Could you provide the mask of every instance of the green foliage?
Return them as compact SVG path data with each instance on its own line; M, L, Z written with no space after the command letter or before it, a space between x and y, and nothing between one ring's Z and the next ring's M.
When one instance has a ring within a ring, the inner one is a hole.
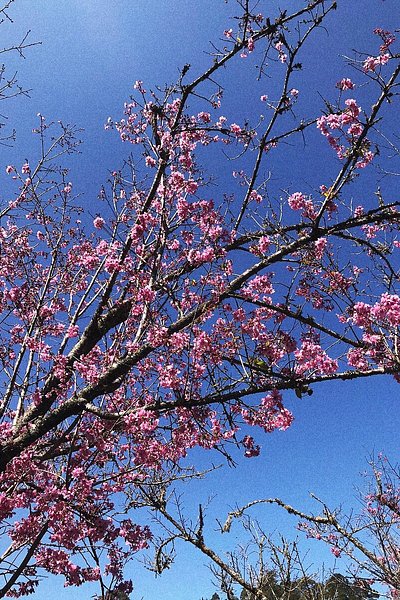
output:
M332 574L329 578L324 581L317 581L310 577L305 576L295 579L288 579L284 581L280 579L275 571L269 570L264 573L257 596L247 590L243 589L240 595L240 600L374 600L378 598L379 594L373 590L367 581L349 578L339 573ZM210 600L222 600L218 593L214 593Z

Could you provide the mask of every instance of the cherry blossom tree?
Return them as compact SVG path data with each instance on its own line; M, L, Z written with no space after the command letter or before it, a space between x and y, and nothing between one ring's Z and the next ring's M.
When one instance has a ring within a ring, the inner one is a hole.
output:
M60 156L74 152L78 143L74 128L50 124L39 114L40 157L5 167L15 193L1 210L0 303L1 414L0 513L2 538L9 541L1 556L1 597L16 597L34 592L43 573L64 575L67 586L98 580L101 599L131 594L132 583L124 578L123 569L132 554L147 546L152 535L148 525L136 525L132 511L150 500L145 486L153 486L160 507L166 482L190 475L180 471L180 462L194 446L229 454L230 444L240 445L248 458L260 453L248 425L269 432L290 427L292 415L284 404L284 392L293 389L298 397L312 393L313 383L399 374L398 337L400 298L397 294L399 200L389 184L382 189L375 174L388 175L384 160L397 153L390 135L390 110L395 106L400 66L393 33L376 28L371 55L357 54L339 82L332 81L332 97L323 109L309 116L296 107L301 92L291 83L301 69L303 47L336 9L336 2L313 0L295 11L261 15L248 0L237 3L238 15L213 47L208 68L200 75L187 63L175 84L153 92L137 80L134 97L126 103L123 120L106 122L133 151L123 168L115 170L99 196L99 214L88 224L75 200L68 170L59 166ZM224 86L218 82L238 60L250 65L256 55L259 79L274 71L276 96L257 96L264 115L252 124L223 114ZM281 193L269 191L270 166L289 140L294 145L317 133L332 167L330 178L291 188L285 184L286 167L279 173ZM225 168L231 174L223 192L215 194L211 185Z

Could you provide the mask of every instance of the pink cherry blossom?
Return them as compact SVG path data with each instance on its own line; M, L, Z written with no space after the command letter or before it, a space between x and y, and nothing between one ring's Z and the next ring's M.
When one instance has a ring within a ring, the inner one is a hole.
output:
M336 87L344 91L349 90L351 90L355 88L355 85L351 79L347 78L343 78L343 79L338 82L337 81Z
M102 229L105 223L105 220L101 217L96 217L93 221L93 223L94 227L98 229Z

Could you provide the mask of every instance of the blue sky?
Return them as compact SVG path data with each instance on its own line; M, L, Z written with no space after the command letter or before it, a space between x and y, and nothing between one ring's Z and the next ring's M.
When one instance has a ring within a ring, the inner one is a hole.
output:
M13 148L0 148L0 170L8 163L19 164L36 153L36 141L30 132L36 124L38 112L51 119L74 123L84 128L82 154L70 160L71 180L87 213L96 214L100 209L96 197L101 185L129 152L113 132L103 131L108 115L118 119L135 80L142 79L148 87L175 81L180 67L189 62L196 74L208 63L209 41L218 39L229 24L228 16L235 10L234 1L211 0L17 0L9 11L16 23L2 25L4 44L31 28L31 38L43 44L26 52L26 61L10 56L10 70L17 68L21 82L32 90L31 99L19 98L1 109L16 126L18 138ZM355 505L355 486L362 487L363 481L359 474L366 466L365 458L372 452L385 451L393 460L397 460L400 419L398 408L399 387L391 378L316 386L313 396L299 400L289 393L286 401L296 418L291 430L258 437L262 447L262 455L250 461L235 455L238 462L236 470L225 467L212 474L206 482L195 482L188 488L185 502L188 512L210 496L215 496L210 511L210 540L222 549L221 541L212 532L212 514L222 518L230 507L258 497L279 496L300 508L311 508L308 492L313 491L330 504ZM350 74L340 57L355 48L367 51L374 43L371 34L373 27L393 28L393 16L398 11L397 0L338 0L339 9L329 22L329 32L320 30L304 55L305 71L298 78L301 107L311 106L309 117L322 105L318 92L328 97L337 79ZM204 566L206 559L183 547L176 563L163 577L156 580L137 563L131 564L137 599L195 600L212 595L211 575ZM319 177L329 177L326 157L320 151L303 154L293 147L274 165L279 173L279 186L316 185ZM255 83L254 72L250 77L239 62L225 83L232 93L227 99L225 111L229 118L244 119L262 93L273 94L273 79ZM39 590L35 598L46 600L56 594L60 600L89 598L92 588L64 589L60 579L50 578ZM266 529L290 532L295 522L274 511L261 510L258 514ZM220 461L218 457L197 450L191 457L201 467ZM273 16L277 5L286 8L301 6L301 1L260 2L261 13L267 5ZM311 549L309 562L317 562L330 556L319 547Z

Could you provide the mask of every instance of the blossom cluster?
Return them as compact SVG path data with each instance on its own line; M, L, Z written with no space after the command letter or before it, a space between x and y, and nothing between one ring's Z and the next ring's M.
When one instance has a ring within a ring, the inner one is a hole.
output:
M364 168L372 161L374 156L370 148L367 138L363 139L361 145L357 142L364 132L364 127L360 119L361 109L358 105L356 99L346 99L345 104L346 108L341 112L320 116L317 122L317 127L326 138L331 146L335 151L339 159L347 158L352 153L354 148L357 147L357 154L359 157L356 162L356 168ZM350 80L346 80L346 84L342 84L341 89L352 89ZM332 133L336 131L339 135L336 136Z

